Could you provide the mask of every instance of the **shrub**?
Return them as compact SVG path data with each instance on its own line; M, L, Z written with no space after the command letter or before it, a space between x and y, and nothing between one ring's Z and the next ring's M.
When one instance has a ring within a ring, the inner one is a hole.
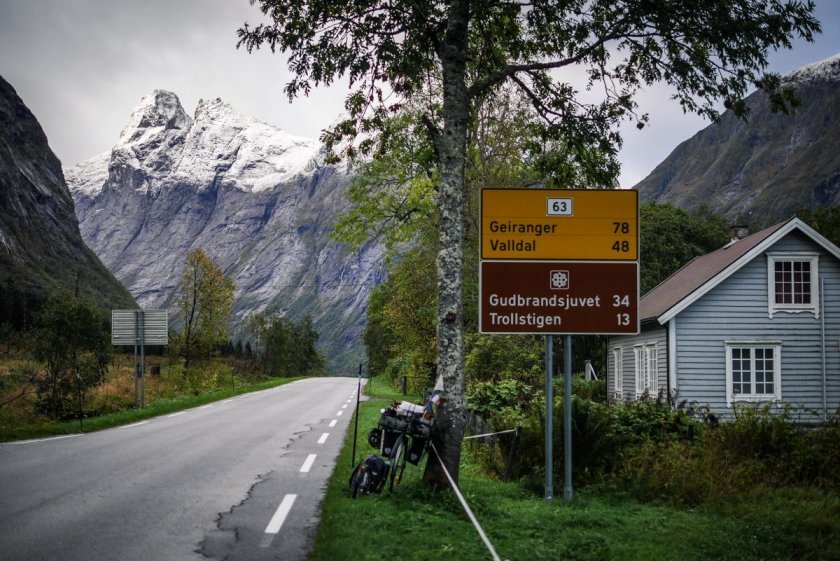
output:
M39 410L55 420L76 410L76 399L83 399L86 392L101 383L111 359L110 328L107 316L92 302L75 298L68 293L50 298L37 317L37 326L32 343L33 355L46 366L45 375L35 380L38 397L37 406Z
M791 421L796 412L791 408L775 411L769 406L736 408L733 420L703 430L698 438L655 442L644 439L625 449L610 481L612 487L619 488L641 500L658 500L680 506L693 506L737 499L760 489L796 485L837 490L840 485L836 467L840 461L840 422L835 418L823 428L806 428Z
M484 382L476 384L467 396L468 407L472 412L489 421L502 410L508 408L527 410L532 402L536 400L544 399L542 392L519 380L513 379L506 379L496 382ZM512 411L505 414L510 415Z

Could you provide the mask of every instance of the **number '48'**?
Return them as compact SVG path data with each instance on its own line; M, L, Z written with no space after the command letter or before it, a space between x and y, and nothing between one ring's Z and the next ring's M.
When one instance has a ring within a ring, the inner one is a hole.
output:
M612 250L618 252L630 252L630 246L629 241L625 240L623 241L616 241L612 246Z

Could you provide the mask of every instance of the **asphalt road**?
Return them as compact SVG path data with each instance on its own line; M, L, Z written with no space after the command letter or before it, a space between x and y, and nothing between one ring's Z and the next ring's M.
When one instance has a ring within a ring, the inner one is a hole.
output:
M173 561L215 559L238 560L282 559L286 561L305 560L317 529L320 502L353 413L357 380L353 378L313 378L123 427L77 436L0 445L0 559L5 561L52 560Z

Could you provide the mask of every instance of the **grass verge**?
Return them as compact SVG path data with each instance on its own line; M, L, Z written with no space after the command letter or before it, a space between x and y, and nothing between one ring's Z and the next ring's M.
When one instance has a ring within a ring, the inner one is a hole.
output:
M245 393L267 389L302 379L303 377L273 379L251 385L231 388L212 390L199 395L185 396L169 399L157 398L154 403L142 409L135 409L84 419L81 428L78 420L14 427L0 427L0 442L38 438L70 434L87 433L123 425L191 408Z
M638 502L612 494L600 494L593 488L578 490L569 505L560 499L548 503L516 483L506 483L487 478L466 453L462 459L460 482L463 493L503 560L680 560L840 560L840 497L835 493L821 493L806 489L768 489L735 504L703 509L685 510ZM352 429L342 451L322 505L322 519L311 561L323 561L401 559L407 561L454 559L459 561L486 560L491 558L452 492L433 493L420 482L424 463L407 467L405 479L395 492L350 499L347 482L351 471ZM383 391L384 381L375 379L373 397L362 405L359 415L359 436L356 461L373 451L366 442L367 431L377 424L379 409L400 396L391 390Z

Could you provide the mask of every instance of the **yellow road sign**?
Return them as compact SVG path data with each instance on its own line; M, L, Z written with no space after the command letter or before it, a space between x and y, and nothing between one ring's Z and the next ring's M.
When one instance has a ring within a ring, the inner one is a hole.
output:
M481 192L481 258L497 260L554 260L636 261L638 257L638 193L633 190L559 190L537 189L488 189Z

